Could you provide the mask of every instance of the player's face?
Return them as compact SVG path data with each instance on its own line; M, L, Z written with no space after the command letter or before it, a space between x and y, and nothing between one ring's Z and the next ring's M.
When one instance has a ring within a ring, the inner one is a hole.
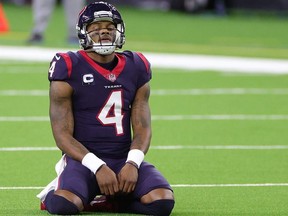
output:
M87 31L92 40L96 43L102 43L100 44L106 43L110 43L115 41L116 34L116 30L115 26L112 22L106 21L99 21L101 22L96 22L89 25L87 29Z

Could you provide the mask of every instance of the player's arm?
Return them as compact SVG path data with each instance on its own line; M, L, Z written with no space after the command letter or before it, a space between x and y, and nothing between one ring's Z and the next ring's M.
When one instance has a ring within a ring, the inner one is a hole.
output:
M138 178L138 169L144 158L144 154L148 151L150 145L151 135L151 117L149 103L150 90L149 83L147 83L140 88L139 88L136 94L133 104L132 103L131 120L133 133L133 137L131 146L128 155L126 165L122 169L118 175L119 185L120 190L125 193L129 193L134 191Z
M149 103L150 91L150 87L149 83L146 83L140 88L138 90L135 97L134 101L132 105L131 116L131 120L133 133L133 137L131 146L131 150L135 149L140 150L145 154L146 154L149 148L151 139L152 132L151 131L151 116Z
M66 154L74 159L79 161L94 173L95 173L96 177L101 193L107 195L113 195L118 192L118 184L115 173L107 166L106 167L105 162L100 159L95 155L91 153L79 142L73 137L74 126L74 122L72 106L72 101L71 99L73 91L71 87L68 83L59 81L52 81L50 87L50 119L53 133L57 146Z
M71 99L73 91L71 87L68 83L59 81L52 81L50 87L49 98L50 96L50 108L49 112L52 129L55 141L60 150L72 158L81 162L83 158L89 151L73 137L74 123L72 107L72 103Z

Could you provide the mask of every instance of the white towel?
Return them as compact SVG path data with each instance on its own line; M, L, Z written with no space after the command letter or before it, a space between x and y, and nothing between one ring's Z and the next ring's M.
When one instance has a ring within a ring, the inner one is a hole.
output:
M57 177L48 184L36 197L38 197L41 201L42 203L45 199L47 194L52 190L56 190L58 185L58 179L61 174L63 171L66 165L65 155L65 153L57 163L55 166L55 170L57 174Z

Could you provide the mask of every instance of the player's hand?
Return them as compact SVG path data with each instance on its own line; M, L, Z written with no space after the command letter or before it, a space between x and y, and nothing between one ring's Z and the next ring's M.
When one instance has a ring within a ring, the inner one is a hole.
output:
M112 196L119 192L119 188L117 179L116 175L107 165L103 165L96 173L96 179L101 192L103 195Z
M126 163L121 170L118 175L119 186L119 190L123 193L130 193L133 191L134 191L138 178L138 170L136 167L129 163Z

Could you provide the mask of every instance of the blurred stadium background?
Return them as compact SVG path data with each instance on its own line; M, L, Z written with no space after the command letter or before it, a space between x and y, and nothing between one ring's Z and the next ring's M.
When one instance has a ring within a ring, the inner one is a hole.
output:
M142 1L134 0L122 0L120 1L116 0L110 0L106 1L116 5L127 5L139 7L149 9L176 10L181 10L190 13L207 11L208 10L213 10L217 13L223 15L223 11L225 13L230 10L240 9L245 10L258 10L283 12L287 12L288 8L288 1L286 0L233 0L140 0ZM32 0L1 0L4 2L10 2L15 4L20 5L30 4ZM87 3L93 2L93 0L86 0ZM62 0L58 0L59 3Z

